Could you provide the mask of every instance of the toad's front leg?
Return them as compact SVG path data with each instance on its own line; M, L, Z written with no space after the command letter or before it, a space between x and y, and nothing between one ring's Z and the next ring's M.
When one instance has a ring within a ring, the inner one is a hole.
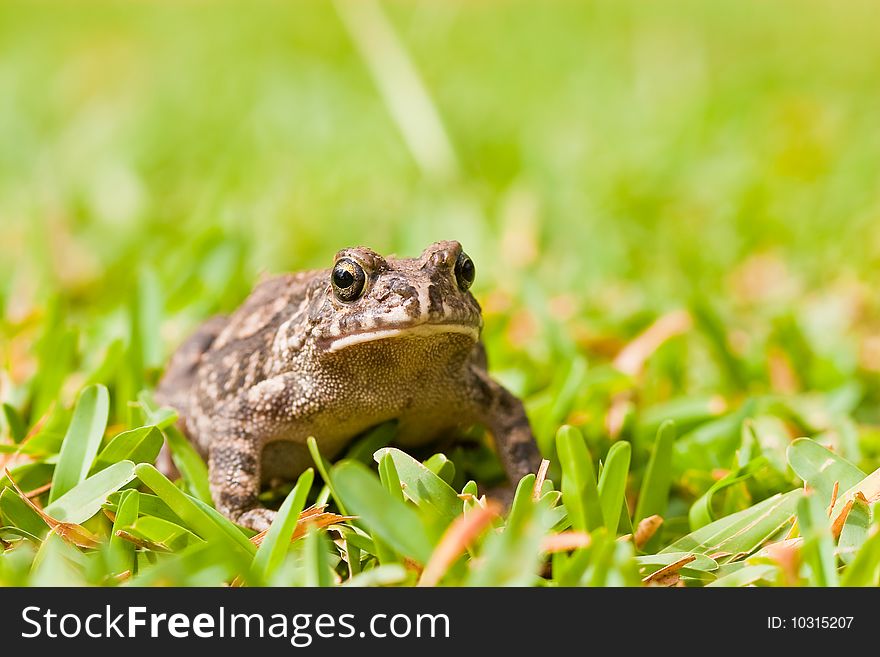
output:
M516 486L522 477L530 473L536 473L540 465L541 455L538 448L522 403L519 399L494 380L483 370L474 367L473 373L476 378L478 394L476 414L492 434L499 457L512 487Z
M213 440L208 441L209 473L212 498L217 509L233 521L257 531L267 530L277 512L262 507L258 500L262 480L263 450L268 441L288 431L294 418L294 410L290 400L310 401L295 373L287 373L263 381L244 391L239 397L216 413L212 427Z
M239 524L257 531L268 529L277 512L261 507L258 501L261 479L262 443L249 436L240 436L228 440L215 442L209 450L209 474L211 494L216 508L224 515Z

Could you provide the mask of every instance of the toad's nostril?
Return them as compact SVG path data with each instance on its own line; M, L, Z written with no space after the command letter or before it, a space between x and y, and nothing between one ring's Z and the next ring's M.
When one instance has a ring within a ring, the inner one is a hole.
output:
M449 253L444 251L445 252L435 252L431 258L431 262L434 267L438 269L450 269L454 260Z

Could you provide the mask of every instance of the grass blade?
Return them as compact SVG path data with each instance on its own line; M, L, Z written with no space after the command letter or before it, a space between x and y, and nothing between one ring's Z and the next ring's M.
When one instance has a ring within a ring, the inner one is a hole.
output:
M798 524L804 540L801 550L801 559L810 566L810 583L815 586L838 586L838 578L831 527L826 508L826 503L822 501L817 493L812 493L801 498L798 503Z
M104 385L94 384L84 389L78 398L68 430L63 440L53 479L49 499L50 503L59 498L70 490L85 478L98 451L106 426L109 413L109 395Z
M410 506L390 494L367 468L358 462L350 461L343 461L332 467L331 480L346 507L363 521L364 525L374 532L393 549L423 564L427 562L433 550L433 545L426 528L417 514Z
M378 457L378 468L380 480L388 492L396 499L402 502L404 501L403 484L397 471L391 454L386 453Z
M170 448L173 462L181 474L191 495L208 504L212 503L207 467L201 457L190 442L173 424L164 430L164 434Z
M110 493L114 492L134 479L134 463L126 460L112 465L86 479L50 504L45 508L45 512L57 520L70 523L80 524L98 512Z
M880 532L875 532L864 544L846 569L840 583L843 587L856 587L877 586L880 582Z
M309 467L299 478L295 486L286 498L256 553L253 563L253 570L260 581L268 582L282 563L290 545L292 535L296 527L299 515L305 507L306 500L314 479L314 470Z
M391 448L379 449L373 457L379 462L386 457L390 457L404 486L403 494L414 503L421 508L427 509L442 519L445 526L452 522L462 509L462 503L454 489L438 475L426 466L399 449Z
M490 534L487 538L481 553L466 582L470 586L527 586L534 585L541 560L541 540L547 521L544 515L546 508L543 502L533 500L531 495L534 482L534 474L522 478L515 494L513 505L503 532Z
M329 544L323 532L312 525L306 535L303 544L305 580L304 585L310 587L330 587L333 583L332 574L328 556Z
M766 564L758 564L745 566L718 579L708 584L707 587L742 587L750 585L761 580L774 579L779 570L777 566Z
M41 537L46 534L48 528L39 515L8 486L0 492L0 514L5 525L16 527L36 537Z
M341 515L349 515L349 513L340 497L334 487L330 474L330 465L321 455L315 438L311 436L307 439L307 445L314 462L315 466L329 490L332 497Z
M629 442L619 441L612 446L608 453L598 485L598 491L605 525L610 535L615 537L621 515L621 510L624 500L631 456L631 447Z
M181 491L152 465L148 464L140 464L135 467L135 472L139 479L175 511L191 530L202 538L214 544L225 545L237 551L243 550L251 556L255 555L256 549L247 539L243 543L235 540L204 510L191 498Z
M27 433L27 429L23 420L14 407L11 404L3 402L2 406L3 414L6 421L7 428L12 442L16 444L20 443Z
M749 508L719 519L683 537L663 549L660 553L679 552L690 552L707 555L719 561L721 557L712 556L719 552L729 557L752 552L766 539L793 519L798 501L804 492L798 489L771 497Z
M838 555L845 564L850 564L854 560L868 538L871 520L871 513L870 506L864 502L860 498L856 498L851 509L847 515L838 540Z
M864 479L866 475L856 466L813 440L806 438L799 438L790 444L786 453L789 464L799 477L818 492L823 499L830 500L835 482L839 482L839 490L845 491L854 486Z
M603 525L604 521L592 459L583 437L577 428L565 425L558 430L556 437L557 451L563 472L562 485L562 497L572 525L576 530L588 532Z
M154 426L147 426L120 433L110 440L106 447L98 455L91 471L96 472L114 463L126 460L136 463L144 462L149 463L155 462L163 444L163 437L160 431Z
M658 428L650 459L641 486L634 519L636 526L642 520L653 515L666 516L669 492L673 478L672 463L673 448L676 436L676 425L672 420L666 420Z
M138 517L139 507L139 496L136 490L125 490L121 495L119 504L113 524L109 544L110 558L117 573L127 570L134 572L135 562L135 546L130 542L118 537L117 532L135 523Z

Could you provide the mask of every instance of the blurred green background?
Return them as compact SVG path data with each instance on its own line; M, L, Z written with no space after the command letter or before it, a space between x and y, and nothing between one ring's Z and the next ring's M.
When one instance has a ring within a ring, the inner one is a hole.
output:
M609 401L621 393L638 408L705 394L730 409L752 394L827 392L873 436L880 365L880 307L876 294L880 256L880 23L876 3L865 1L481 2L260 2L5 2L0 5L0 305L3 351L2 396L32 424L57 398L68 404L83 383L98 380L112 384L119 423L139 390L155 381L170 350L204 317L236 307L261 273L329 265L336 249L355 244L411 256L435 239L459 239L478 264L476 292L485 309L490 357L497 375L528 399L544 445L562 420L582 425L595 443L607 434ZM604 366L655 319L679 308L689 309L697 330L664 342L633 385Z

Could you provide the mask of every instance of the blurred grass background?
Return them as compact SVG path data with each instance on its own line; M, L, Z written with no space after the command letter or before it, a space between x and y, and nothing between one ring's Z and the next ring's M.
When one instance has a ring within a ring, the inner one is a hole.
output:
M880 304L876 295L880 257L880 23L876 3L865 1L568 2L460 1L386 2L377 13L355 2L11 2L0 4L0 295L3 397L31 426L57 398L68 405L84 382L110 383L119 424L139 391L154 382L171 350L199 320L239 304L261 273L329 265L337 248L362 243L382 252L413 256L434 239L459 239L477 263L476 294L485 307L487 344L494 372L527 400L544 447L563 420L581 426L601 455L617 434L634 437L670 413L668 404L700 401L701 419L741 407L746 399L769 393L819 405L826 418L766 427L787 437L834 429L827 417L845 414L858 422L858 441L849 443L848 458L872 470L880 453ZM653 321L686 308L696 327L664 341L632 383L607 364ZM678 462L695 471L692 495L705 491L733 453L727 447ZM410 70L428 102L395 114L395 98L412 100ZM621 416L608 418L616 398ZM787 488L774 479L766 490Z

